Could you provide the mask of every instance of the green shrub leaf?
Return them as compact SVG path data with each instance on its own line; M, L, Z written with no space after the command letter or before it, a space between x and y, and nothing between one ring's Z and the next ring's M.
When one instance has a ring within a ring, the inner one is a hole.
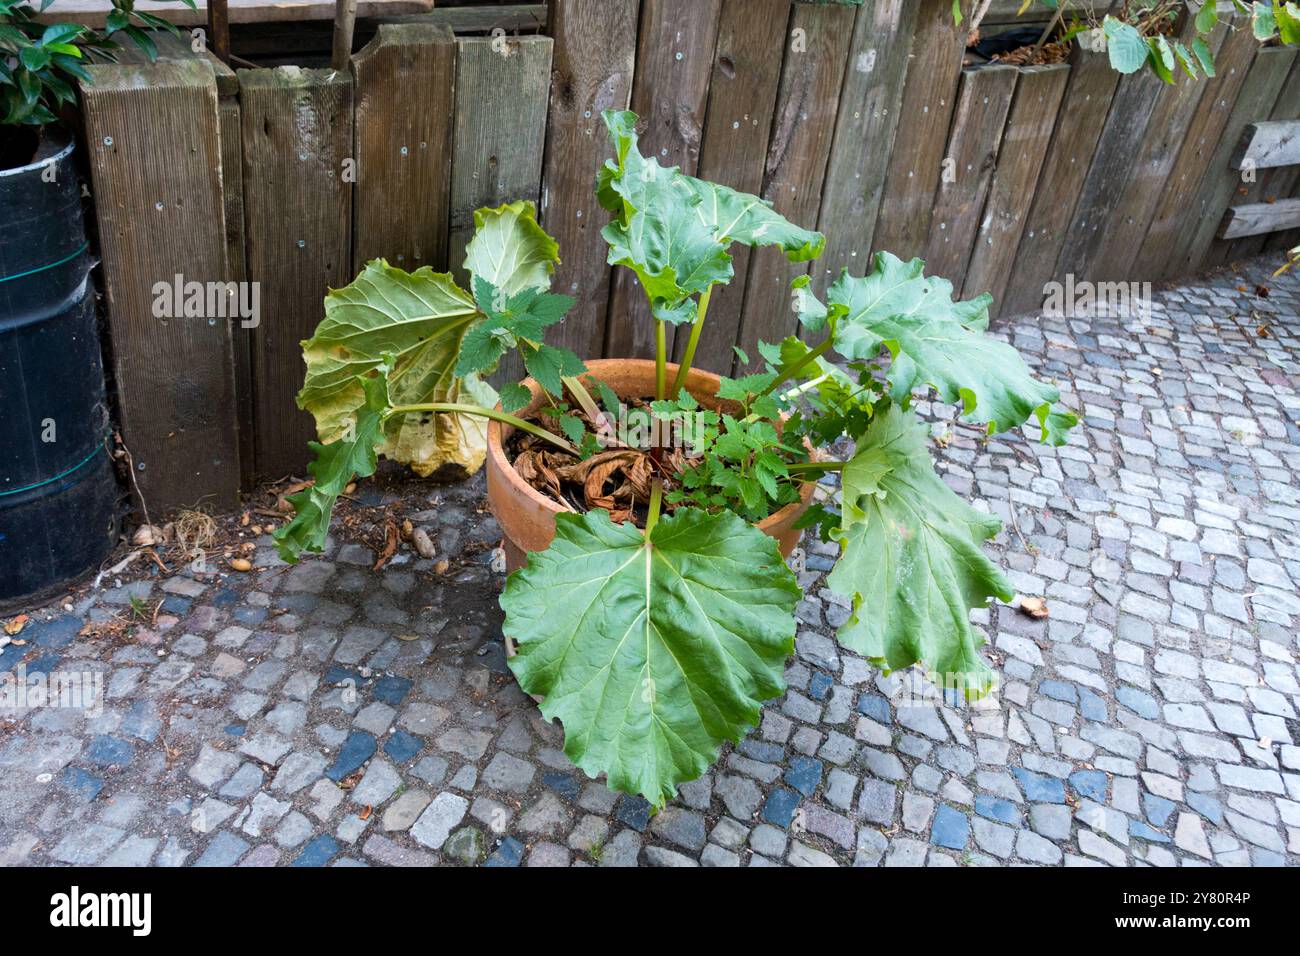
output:
M380 259L370 262L353 282L341 289L331 290L325 300L325 316L312 338L302 343L308 373L297 399L299 407L314 414L320 439L328 443L352 425L365 400L361 379L384 364L386 355L394 357L388 394L394 405L460 401L465 390L482 392L484 386L453 374L465 333L480 314L472 298L457 286L449 274L434 273L427 265L410 274ZM390 418L379 452L410 467L417 475L426 476L445 464L457 465L472 473L483 463L486 447L485 421L460 415L411 414Z
M1150 57L1151 51L1146 40L1137 28L1108 14L1103 21L1103 28L1107 41L1107 49L1112 67L1122 74L1131 74L1142 68Z
M685 175L676 167L665 167L639 153L635 113L610 110L602 114L617 155L601 169L596 192L602 205L616 216L601 232L609 245L608 263L630 267L641 281L657 318L676 324L694 321L696 305L688 299L716 283L726 283L735 275L728 249L734 241L753 246L778 246L793 261L807 261L821 254L826 238L819 233L799 228L774 211L767 200Z
M387 379L383 374L358 381L363 394L363 404L356 409L353 422L343 434L326 444L311 441L310 447L316 458L307 468L315 480L313 485L287 498L297 511L294 519L273 532L280 555L285 561L296 563L304 551L320 552L327 535L333 507L338 497L355 477L367 477L373 474L377 465L376 445L380 438L384 413L388 409Z
M989 295L965 302L953 302L951 283L941 278L924 276L924 263L917 258L905 263L887 252L876 255L874 271L861 279L843 272L827 292L830 308L843 312L836 325L835 349L849 360L872 359L883 345L894 356L887 376L894 400L905 406L914 390L933 385L944 401L961 405L965 420L985 424L991 434L1020 426L1036 413L1047 414L1060 395L1055 387L1035 380L1023 359L1013 347L987 336ZM1061 413L1053 422L1057 427L1043 440L1064 443L1068 413Z
M920 661L928 671L964 688L972 696L984 695L992 685L993 675L977 649L985 642L969 621L970 609L983 606L991 596L1011 600L1012 587L983 551L980 543L998 533L1000 522L967 506L935 473L926 446L927 428L912 414L895 405L879 412L843 474L843 513L839 537L843 553L826 582L833 592L852 600L853 614L838 633L839 642L886 670L900 670Z
M474 278L484 280L507 297L512 297L526 289L549 289L555 266L559 261L558 244L536 221L536 207L531 201L521 200L494 208L479 209L474 213L475 233L467 245L464 267ZM490 301L479 305L493 306ZM501 312L502 306L498 305L495 310Z
M793 649L795 605L801 592L772 539L729 512L713 515L684 507L657 523L647 539L631 524L615 525L604 510L558 516L556 538L548 550L530 555L528 566L512 575L499 602L506 613L504 632L518 642L519 654L509 663L525 692L543 696L542 711L546 718L559 718L565 728L565 753L591 777L605 772L611 789L641 794L658 806L673 798L680 783L699 777L716 758L722 741L737 741L759 721L761 703L784 692L783 664Z

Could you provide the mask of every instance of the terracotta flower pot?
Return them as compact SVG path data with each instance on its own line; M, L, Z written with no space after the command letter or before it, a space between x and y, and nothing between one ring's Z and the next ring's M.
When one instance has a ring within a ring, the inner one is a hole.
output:
M556 515L565 510L561 505L532 487L520 477L508 459L504 445L515 429L494 421L489 423L486 466L489 504L503 531L507 569L510 573L526 564L528 553L548 548L555 534ZM622 398L646 398L654 395L655 388L655 364L652 360L610 359L588 361L589 378L602 381ZM777 539L783 556L789 558L803 533L793 526L811 504L814 483L804 484L800 500L785 507L757 524L758 529ZM721 383L718 375L692 368L687 378L686 389L704 406L714 410L729 403L715 398ZM537 411L544 399L541 387L531 377L522 383L532 391L533 401L517 415L524 418ZM669 382L676 376L677 365L667 366Z

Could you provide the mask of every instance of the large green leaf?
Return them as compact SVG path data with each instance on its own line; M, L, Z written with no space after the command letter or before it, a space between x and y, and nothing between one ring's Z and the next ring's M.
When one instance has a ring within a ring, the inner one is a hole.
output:
M563 375L578 375L586 368L573 352L542 344L545 328L562 320L574 303L573 298L549 293L553 270L559 261L557 242L537 224L535 207L531 201L520 201L491 209L475 211L476 232L466 248L465 269L470 273L474 297L485 318L474 326L466 336L456 371L460 375L491 372L504 352L520 347L530 373L535 375L530 358L542 352L555 357L554 366L564 368ZM558 376L554 381L541 383L555 396L563 394Z
M363 393L363 404L355 412L355 419L337 438L325 444L309 442L316 459L308 467L314 479L313 485L288 498L296 511L295 519L276 530L274 535L281 558L295 564L303 551L320 552L327 535L333 507L338 497L355 477L366 477L373 474L377 465L376 445L380 438L384 413L388 409L387 378L382 374L358 381Z
M434 273L427 265L410 274L379 259L371 261L350 285L330 292L325 300L325 317L311 339L302 342L307 369L304 386L297 397L298 406L314 414L320 439L328 443L352 425L365 399L360 376L371 375L391 354L394 363L389 378L389 397L394 405L460 401L465 382L453 374L464 335L480 314L472 297L459 288L448 274ZM464 416L410 414L391 418L379 451L425 477L444 464L458 465L471 473L482 464L486 447L484 422Z
M476 280L482 279L505 296L496 306L495 311L504 311L504 299L515 296L526 289L549 289L555 266L559 261L558 244L536 221L536 210L532 201L522 200L495 208L478 209L474 214L476 232L467 245L464 267Z
M850 360L872 359L883 345L893 355L888 377L895 402L906 404L912 392L927 385L935 387L945 402L961 403L965 419L986 425L991 434L1019 426L1035 415L1043 428L1043 441L1063 445L1075 416L1050 408L1060 395L1056 387L1036 380L1015 348L987 336L989 295L965 302L954 302L952 284L945 279L924 276L924 263L917 258L905 263L887 252L876 255L873 272L864 277L852 277L845 270L828 291L829 308L836 316L834 349Z
M843 474L842 555L826 581L832 591L852 601L853 614L837 635L842 644L889 671L905 668L920 661L931 674L978 697L992 686L992 673L977 649L985 642L969 622L970 609L985 605L990 596L1010 600L1014 594L1008 582L981 549L981 542L997 534L1000 522L967 506L935 473L926 446L927 428L912 414L894 405L879 411Z
M509 663L525 692L543 696L542 714L563 722L566 754L591 777L606 772L611 789L640 794L659 806L675 796L677 784L699 777L716 758L722 741L737 741L759 721L761 703L784 692L783 665L794 646L794 608L801 592L772 539L729 512L712 515L684 507L658 522L647 538L631 524L615 525L604 510L558 515L556 537L548 550L530 555L528 566L512 575L499 602L506 613L504 631L518 643L519 654Z
M602 114L617 155L601 170L596 191L601 203L616 216L601 232L609 245L608 263L627 266L638 275L657 317L676 323L693 321L696 308L689 298L716 283L726 283L735 274L728 248L734 241L753 246L778 246L793 261L807 261L821 254L826 238L819 233L799 228L774 211L767 200L685 175L676 167L665 167L639 153L635 113L610 110Z
M1124 75L1136 72L1147 62L1151 52L1146 40L1137 28L1124 21L1108 15L1103 20L1103 30L1107 40L1107 48L1110 62L1113 68Z

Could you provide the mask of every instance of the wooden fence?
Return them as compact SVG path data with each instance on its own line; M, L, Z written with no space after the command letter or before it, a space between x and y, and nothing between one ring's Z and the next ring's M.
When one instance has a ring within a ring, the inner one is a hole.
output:
M860 8L782 0L553 0L548 3L446 9L359 29L369 40L346 73L302 67L233 71L173 43L156 64L100 65L83 93L91 182L97 215L121 426L147 499L157 511L203 502L229 507L254 480L303 473L312 420L293 405L303 370L298 344L318 323L325 287L343 285L373 256L401 266L458 270L475 207L532 198L562 248L556 288L578 300L558 339L584 357L651 354L651 327L633 278L608 268L592 180L609 151L599 112L629 106L644 119L643 149L664 163L765 196L788 218L828 233L827 254L811 265L791 265L773 250L737 250L734 283L713 297L701 364L730 372L733 349L795 332L789 282L811 268L818 289L843 267L861 275L875 249L924 258L965 296L992 291L1003 314L1036 310L1053 279L1157 281L1295 242L1293 233L1217 235L1230 205L1255 207L1237 218L1260 229L1260 207L1298 194L1296 168L1263 168L1253 182L1243 182L1238 144L1251 124L1297 120L1300 76L1294 49L1260 48L1247 29L1219 29L1217 78L1166 86L1144 72L1121 78L1100 54L1077 51L1069 64L1025 68L963 65L965 32L951 22L951 0L872 0ZM188 280L246 280L260 284L260 323L155 316L153 289L178 274ZM1013 19L1016 0L996 0L990 25Z

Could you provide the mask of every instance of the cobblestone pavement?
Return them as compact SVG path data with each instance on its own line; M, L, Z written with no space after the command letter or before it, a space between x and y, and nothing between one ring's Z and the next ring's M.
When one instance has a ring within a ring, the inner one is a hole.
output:
M1052 616L1044 622L1003 605L977 615L1004 683L994 708L957 709L899 697L900 675L886 680L829 638L847 612L820 584L832 557L811 546L788 696L766 706L761 726L659 815L584 778L562 754L559 728L546 724L506 669L495 600L502 580L482 559L500 532L481 506L483 479L435 490L442 502L417 520L432 531L440 557L461 558L444 577L406 551L377 573L365 548L349 544L288 570L262 539L252 574L128 584L72 608L44 611L0 657L0 671L102 673L102 713L52 707L0 713L0 864L311 865L474 863L489 865L646 865L1293 864L1300 861L1300 743L1296 582L1300 582L1300 394L1300 280L1272 280L1269 299L1253 295L1260 268L1248 278L1207 281L1163 294L1149 319L1016 320L1002 327L1044 375L1055 378L1087 426L1058 451L1012 437L981 444L964 428L938 453L946 480L1006 520L995 546L1020 594L1046 596ZM82 622L122 611L132 596L166 600L155 625L126 642L77 638Z

